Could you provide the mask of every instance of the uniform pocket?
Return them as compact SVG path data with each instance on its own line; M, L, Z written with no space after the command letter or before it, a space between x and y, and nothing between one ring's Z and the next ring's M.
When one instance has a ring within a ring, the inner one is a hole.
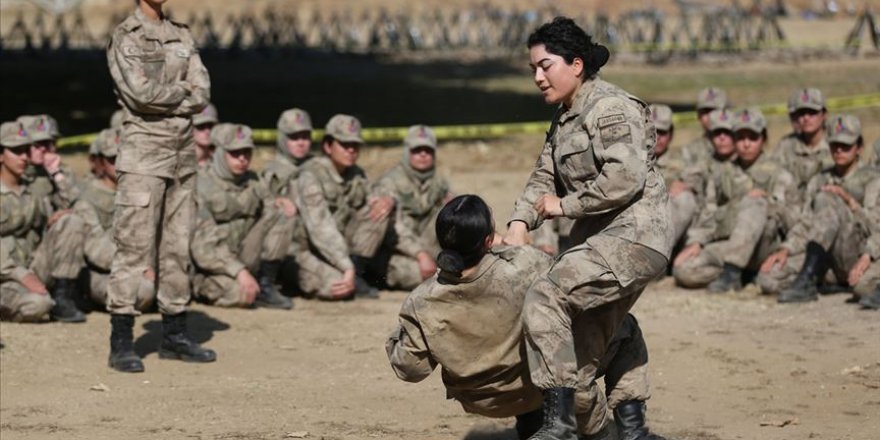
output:
M124 192L120 191L116 197L116 204L122 206L142 207L141 208L149 206L151 197L151 193L147 192L138 192L134 191Z
M557 149L557 153L559 169L564 175L569 177L574 181L578 181L591 178L598 174L592 147L589 135L583 132L574 134L563 139Z
M148 78L156 80L160 82L164 81L163 73L165 69L165 53L160 51L161 52L150 53L144 54L139 57L142 64L145 74Z

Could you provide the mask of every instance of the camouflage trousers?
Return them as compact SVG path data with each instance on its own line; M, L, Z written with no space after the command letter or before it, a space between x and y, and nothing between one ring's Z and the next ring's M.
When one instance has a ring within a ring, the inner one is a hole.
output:
M380 284L391 289L406 290L411 290L418 286L423 281L417 259L408 255L401 254L395 250L396 236L393 232L393 228L389 227L389 233L385 241L371 262L369 270L371 279L378 279ZM434 220L431 220L423 233L415 233L421 249L429 254L435 260L441 249L436 237Z
M862 296L868 295L872 293L880 283L880 261L874 261L860 279L856 286L853 286L853 290L857 295Z
M242 242L238 258L252 274L256 275L260 269L261 261L283 261L288 255L295 225L296 217L288 218L281 211L270 206L266 206L262 216L252 227ZM225 274L205 274L197 271L193 279L193 292L195 296L210 304L222 307L245 307L250 306L244 300L244 296L236 279Z
M695 194L690 191L684 191L670 198L670 205L672 216L672 223L674 234L674 239L673 243L679 243L683 238L688 229L693 222L698 213L698 205Z
M76 279L84 264L83 254L85 235L85 225L81 217L72 212L58 219L45 233L42 241L35 251L28 268L50 289L55 279ZM16 280L0 282L0 319L21 322L31 322L43 320L55 304L50 296L31 292ZM11 243L1 243L5 246L15 246Z
M106 307L108 300L108 288L110 277L109 273L93 270L89 270L83 271L81 285L86 287L91 300L100 305ZM156 288L154 282L142 277L136 293L136 297L135 308L140 312L145 312L152 306L156 298Z
M599 402L600 394L595 382L616 332L627 317L629 311L648 283L665 270L667 259L655 251L637 244L630 244L631 248L625 251L641 264L633 268L633 281L626 285L622 285L603 257L587 243L574 247L559 257L548 271L537 278L528 290L523 311L524 332L527 344L527 354L532 382L541 389L564 387L576 389L580 420L596 420L595 412L605 411L606 406ZM617 381L608 398L612 405L630 398L647 397L647 381L638 378L640 369L627 368L632 372L610 381ZM583 428L587 432L602 423ZM630 391L641 387L640 383L644 384L639 392ZM610 370L619 371L625 369L615 367ZM623 390L615 394L614 387Z
M161 313L175 315L184 312L190 297L189 271L191 264L189 249L196 218L195 198L195 174L191 174L178 180L152 176L120 172L115 202L114 222L114 239L118 248L112 264L109 283L107 308L110 313L137 315L138 294L145 270L152 269L156 272L158 305Z
M296 249L294 257L288 261L284 271L294 276L288 282L296 285L297 290L307 296L312 296L324 299L332 299L331 290L331 284L341 279L343 275L343 271L329 263L313 248L306 243L299 243ZM342 232L351 255L371 259L375 256L384 239L389 223L389 218L379 221L373 221L369 219L369 205L365 205L355 215Z
M697 256L686 261L680 266L673 268L673 276L680 286L691 288L705 287L720 275L725 263L744 269L757 269L762 262L779 242L778 221L770 215L770 203L764 198L747 197L739 202L734 212L736 216L730 236L725 240L708 243Z
M852 212L841 198L833 194L823 192L815 197L807 235L808 240L814 241L827 251L826 267L831 268L827 281L845 284L850 270L860 256L869 234L858 222ZM793 282L802 268L806 256L802 253L790 256L784 266L767 273L760 273L756 281L764 293L770 294L777 293L789 287Z

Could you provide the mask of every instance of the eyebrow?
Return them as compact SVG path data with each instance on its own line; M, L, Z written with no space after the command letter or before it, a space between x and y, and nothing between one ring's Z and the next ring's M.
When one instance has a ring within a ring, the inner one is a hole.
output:
M552 61L550 58L546 57L544 58L543 58L534 63L529 63L529 66L535 66L544 62L545 61Z

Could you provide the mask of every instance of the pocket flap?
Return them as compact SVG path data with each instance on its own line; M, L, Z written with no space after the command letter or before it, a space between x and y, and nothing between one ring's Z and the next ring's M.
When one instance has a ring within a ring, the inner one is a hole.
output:
M130 191L128 192L121 192L117 193L116 202L117 205L124 206L147 207L150 203L151 195L149 192L144 192Z

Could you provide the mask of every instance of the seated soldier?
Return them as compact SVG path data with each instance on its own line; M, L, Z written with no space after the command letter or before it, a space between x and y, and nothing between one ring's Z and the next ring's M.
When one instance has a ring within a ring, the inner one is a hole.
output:
M552 259L544 253L531 247L492 246L496 239L491 211L483 200L473 195L463 195L455 198L440 211L436 224L436 231L442 250L438 257L439 273L418 286L405 300L401 308L398 325L386 343L386 351L392 367L399 378L409 382L418 382L428 377L437 365L441 366L448 398L455 398L466 412L495 418L516 416L516 430L520 439L526 439L542 426L542 393L531 381L525 351L521 314L528 287L540 273L550 267ZM616 438L609 422L608 407L614 409L615 418L626 439L661 439L649 434L644 422L644 400L649 398L647 375L647 352L637 321L630 314L613 338L598 375L605 375L606 393L602 395L595 381L579 384L575 401L579 430L586 438Z
M210 304L226 307L247 307L254 303L258 306L285 309L293 308L292 301L280 293L275 285L279 270L287 254L292 237L295 207L289 199L272 196L263 182L249 170L254 147L251 129L244 125L224 123L213 127L210 141L216 148L211 164L198 170L196 201L199 208L199 226L195 231L191 248L191 253L197 270L193 280L194 296ZM257 272L258 280L253 279L252 272Z
M276 154L274 158L267 163L262 175L263 179L268 185L273 194L290 198L292 200L296 191L294 185L302 166L313 157L311 150L312 143L311 139L313 127L309 114L303 110L296 108L283 111L277 122Z
M674 242L676 246L684 237L685 233L696 217L699 208L695 193L682 181L682 174L687 165L679 151L668 151L674 137L673 113L669 106L657 104L649 105L657 136L654 148L656 160L655 166L663 175L669 195L672 215L672 223L674 230ZM709 160L708 156L703 160ZM712 136L710 131L709 140Z
M794 176L802 199L806 199L804 192L810 179L821 171L833 165L826 136L826 111L824 98L820 90L813 88L795 89L791 94L788 103L789 117L794 131L783 138L770 154L771 158Z
M436 174L436 162L437 142L433 131L425 125L416 125L409 128L404 143L404 156L401 161L378 180L373 189L375 194L392 197L395 201L396 212L382 246L371 268L375 276L381 280L381 284L394 289L411 290L436 272L436 256L440 250L434 230L437 213L451 196L447 180Z
M299 289L305 294L323 299L349 299L354 295L378 299L378 291L367 284L362 278L370 260L376 253L387 231L389 216L393 209L394 200L388 196L376 197L368 196L369 185L365 173L356 163L363 143L360 121L351 116L338 113L328 121L322 143L323 157L317 157L307 162L301 170L297 185L296 202L305 231L302 242L297 243L296 264L296 276Z
M117 175L115 167L115 161L121 141L121 133L119 129L110 128L101 131L90 147L90 151L95 150L95 167L97 174L94 178L84 183L82 193L74 205L74 212L85 222L86 232L83 252L87 268L82 272L83 281L81 285L87 290L92 301L104 307L107 305L107 289L112 261L116 251L116 244L113 238L113 221L117 183ZM155 301L155 271L149 270L145 275L137 292L136 307L139 312L146 312Z
M43 200L32 193L25 176L32 142L25 127L20 121L3 123L0 127L0 143L2 150L0 157L0 319L19 321L40 321L49 313L52 319L63 322L84 322L86 316L75 307L74 300L76 293L76 279L82 267L82 232L84 225L78 216L62 211L47 217L46 211L47 207Z
M859 258L850 270L848 277L848 284L853 287L855 298L863 308L875 310L880 309L880 177L867 184L865 191L865 201L864 208L871 233Z
M60 136L57 124L54 119L47 115L23 116L18 118L31 137L32 142L29 159L30 163L24 177L32 193L40 199L49 204L47 214L51 214L57 211L71 209L79 194L79 189L73 172L61 163L61 158L57 153L56 141Z
M703 89L698 93L697 102L695 107L696 111L697 119L703 129L703 133L700 137L689 142L682 148L682 158L689 167L706 161L715 151L711 137L712 132L710 115L713 111L727 109L729 104L726 92L722 89L715 87L708 87Z
M709 292L717 293L741 289L744 270L756 270L769 252L781 239L780 233L784 224L785 211L798 202L794 177L762 153L767 138L766 121L760 110L749 108L736 114L733 128L736 146L736 160L720 166L719 173L707 189L707 198L697 224L687 232L687 245L673 261L673 275L680 286L692 288L708 287Z
M193 137L196 147L196 157L199 168L205 167L210 165L215 148L211 141L211 132L213 127L219 122L217 110L213 104L209 104L200 112L193 116Z
M859 258L869 234L869 225L863 209L866 185L880 175L880 171L870 166L861 166L860 159L863 149L860 120L853 115L840 115L831 119L828 140L834 165L813 176L806 188L805 197L798 223L791 229L777 250L767 258L762 266L758 282L765 293L779 293L778 301L782 303L810 301L818 299L818 283L823 280L827 269L831 269L838 283L846 283L849 271Z

